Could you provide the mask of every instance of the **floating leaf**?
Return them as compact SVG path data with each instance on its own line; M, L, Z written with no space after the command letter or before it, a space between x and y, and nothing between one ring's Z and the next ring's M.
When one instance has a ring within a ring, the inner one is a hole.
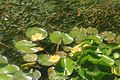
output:
M10 65L10 64L6 66L5 69L6 73L14 73L20 70L18 66L12 65Z
M91 27L87 28L87 33L90 34L96 34L94 35L98 34L98 30L96 28L92 28Z
M5 67L1 67L3 68L0 68L0 74L6 74L7 72L5 69Z
M73 42L73 38L68 35L69 34L63 33L62 34L62 40L64 44L69 44Z
M36 70L33 72L33 75L35 79L39 79L41 76L41 75L40 71Z
M63 47L64 51L70 51L71 49L71 47L67 46L65 46Z
M111 41L115 39L116 35L114 33L110 32L108 32L108 34L106 38L104 39L107 41Z
M71 58L65 57L63 58L61 58L61 59L57 65L56 66L56 70L61 74L65 76L64 73L68 74L66 75L71 75L73 71L74 68L74 64L73 60L69 59Z
M101 33L100 36L105 40L109 42L109 43L115 39L116 35L113 33L109 31L105 31Z
M74 38L79 36L80 29L76 27L75 27L70 31L70 35Z
M8 65L2 68L0 68L0 74L5 74L14 73L18 71L19 69L19 67L17 66L8 64Z
M21 71L17 71L17 72L13 74L13 76L14 80L27 80L26 76L24 75L26 74Z
M8 63L7 58L5 57L0 55L0 65L4 65Z
M116 52L117 53L113 53L113 57L116 59L120 57L120 54Z
M115 66L116 64L119 68L120 66L120 59L116 59L115 62Z
M37 60L39 64L46 66L51 66L52 64L49 60L50 56L49 56L45 54L41 54L38 56L38 60Z
M56 31L50 34L50 41L51 39L52 43L61 44L62 40L64 44L69 44L73 42L73 38L67 34L66 33L62 33L58 31Z
M75 39L76 43L81 43L81 41L83 41L87 36L86 32L81 30L79 33L79 34Z
M110 66L114 65L114 60L108 57L109 56L102 55L100 61L102 61L107 65ZM103 64L102 62L100 63Z
M57 31L54 32L50 34L50 40L53 42L51 43L61 44L62 36L61 32Z
M93 40L98 44L102 43L102 38L99 36L95 35L91 35L86 38L89 39Z
M24 61L31 62L36 61L38 56L35 54L25 54L23 57Z
M120 43L120 37L119 35L116 39L116 42L119 43Z
M65 60L64 58L65 71L66 69L67 75L71 75L73 71L74 67L74 62L69 58L67 56Z
M26 36L30 38L32 38L32 35L36 35L34 34L38 33L43 35L41 36L45 38L47 35L47 33L44 29L36 27L30 27L32 28L28 28L26 32Z
M48 72L49 80L54 80L57 75L57 73L55 71L54 67L50 67L48 70Z
M36 45L32 43L32 42L24 40L20 41L18 41L15 45L16 48L24 53L35 53L37 51L31 48L35 46Z
M100 35L102 39L105 39L108 35L108 31L105 31L100 34Z
M15 80L11 78L13 77L11 75L1 74L0 75L0 80Z

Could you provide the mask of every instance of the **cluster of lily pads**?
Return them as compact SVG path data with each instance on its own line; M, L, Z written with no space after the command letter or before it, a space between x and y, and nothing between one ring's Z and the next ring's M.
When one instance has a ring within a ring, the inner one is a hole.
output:
M26 73L21 70L20 69L18 66L11 64L9 64L7 58L5 56L1 56L0 54L0 80L34 80L32 79L37 80L40 78L41 74L38 70L32 71L32 70L28 73Z
M43 67L47 66L48 68L48 79L51 80L106 80L106 78L110 78L110 80L117 80L120 75L120 63L119 65L120 59L120 36L117 35L109 31L104 31L106 32L99 33L97 29L93 28L90 27L86 29L84 28L78 28L76 27L67 33L58 31L55 31L48 34L44 29L37 27L31 27L26 30L26 33L25 33L28 38L27 40L23 40L19 41L15 44L15 46L23 55L23 60L27 63L22 65L24 67L29 64L33 66L38 65L39 67ZM39 45L45 42L50 44ZM45 46L50 46L49 48ZM49 45L53 45L52 47Z

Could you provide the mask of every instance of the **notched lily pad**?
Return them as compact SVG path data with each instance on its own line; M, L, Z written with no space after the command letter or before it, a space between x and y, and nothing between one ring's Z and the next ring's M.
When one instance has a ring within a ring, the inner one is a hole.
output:
M15 45L15 47L19 50L24 53L34 53L37 52L33 49L31 48L37 45L32 43L32 42L24 40L21 41L18 41Z

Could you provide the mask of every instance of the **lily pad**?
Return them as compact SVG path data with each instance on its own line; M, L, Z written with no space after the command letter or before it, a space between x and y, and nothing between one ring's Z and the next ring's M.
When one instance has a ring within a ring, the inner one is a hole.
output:
M54 32L50 34L50 40L53 42L51 43L61 44L62 36L61 32L57 31Z
M117 36L116 38L116 42L119 43L120 43L120 36Z
M64 44L69 44L73 42L73 38L68 35L69 34L63 33L62 34L62 40Z
M0 55L0 65L4 65L8 63L8 61L6 57Z
M38 56L35 54L27 54L23 56L24 61L31 62L36 61Z
M57 62L56 69L59 74L66 76L63 74L66 73L68 74L66 75L71 75L74 69L74 63L71 59L67 57L63 57L63 59L62 57L58 63Z
M30 38L33 37L31 36L37 34L35 33L43 34L41 35L45 38L47 35L47 33L44 29L36 27L30 27L32 28L28 28L26 32L26 36Z
M37 45L32 43L32 42L24 40L20 41L18 41L15 45L15 47L19 50L24 53L35 53L37 51L31 48Z
M51 66L52 64L49 60L50 56L49 56L45 54L41 54L38 56L38 60L37 60L39 64L46 66Z
M86 38L89 39L93 40L98 44L102 43L102 38L100 36L96 35L91 35Z
M33 76L37 79L38 79L42 76L41 75L40 71L36 70L33 72Z
M0 75L0 80L15 80L11 78L13 77L11 75L1 74Z
M5 67L5 71L8 73L14 73L20 70L18 66L12 65L8 64L10 65L8 65Z
M98 30L95 28L90 27L88 28L87 29L87 33L90 34L98 34Z

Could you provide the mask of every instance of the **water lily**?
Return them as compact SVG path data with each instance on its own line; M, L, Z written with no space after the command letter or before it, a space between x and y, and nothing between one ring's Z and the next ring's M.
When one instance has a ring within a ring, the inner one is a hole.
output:
M76 45L78 46L73 47L71 50L72 53L79 52L81 51L80 45Z
M53 63L57 63L59 61L60 57L59 55L54 55L50 57L49 61Z
M36 41L44 39L45 38L41 35L43 34L37 33L33 35L32 36L32 41Z
M37 47L37 50L41 51L45 49L41 47Z

